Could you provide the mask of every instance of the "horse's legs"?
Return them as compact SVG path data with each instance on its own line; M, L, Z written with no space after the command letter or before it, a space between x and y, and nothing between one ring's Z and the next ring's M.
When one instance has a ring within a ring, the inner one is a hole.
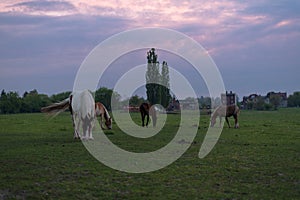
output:
M74 130L74 139L79 139L80 137L78 132L79 130L78 131L78 126L77 115L76 114L72 114L72 118Z
M100 125L102 129L104 129L103 124L103 119L104 117L102 113L100 116Z
M75 140L76 136L75 138L76 135L76 130L74 118L73 114L71 113L72 120L74 132L73 136Z
M235 123L235 128L239 128L238 120L238 116L236 115L234 115Z
M142 111L141 113L142 123L143 128L144 127L144 123L145 115Z
M77 121L77 125L75 126L77 126L76 130L76 134L77 134L76 138L80 139L80 127L81 121L79 118ZM83 136L84 138L84 135Z
M82 121L82 126L81 124L82 132L82 139L86 139L87 133L87 125L85 121L83 119Z
M90 121L90 123L88 127L88 129L89 139L90 139L94 140L93 139L92 133L93 125L94 120Z
M148 127L149 119L149 114L146 114L147 118L146 126Z
M229 128L231 127L227 116L225 118Z

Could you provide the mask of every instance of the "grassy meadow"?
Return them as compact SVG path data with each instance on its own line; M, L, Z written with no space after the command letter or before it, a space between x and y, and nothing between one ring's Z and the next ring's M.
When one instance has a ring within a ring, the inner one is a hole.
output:
M88 152L80 141L73 139L73 131L70 113L64 113L52 119L42 114L30 114L0 115L0 199L160 199L300 199L300 108L289 108L276 111L241 111L239 121L240 129L230 129L225 126L218 142L212 151L203 159L198 159L198 154L209 123L209 116L201 115L200 124L196 138L188 150L176 161L170 165L158 171L140 174L126 173L112 169L99 162ZM144 139L134 138L125 134L113 123L113 130L105 130L106 136L114 143L126 150L138 152L146 152L153 151L166 145L174 136L178 128L180 115L168 115L164 129L158 134L150 138ZM140 125L140 117L139 113L132 113L132 119Z

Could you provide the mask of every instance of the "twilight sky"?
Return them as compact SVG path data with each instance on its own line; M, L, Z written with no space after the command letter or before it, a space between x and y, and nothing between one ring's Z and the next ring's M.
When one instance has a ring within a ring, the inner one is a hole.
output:
M148 1L116 0L105 1L93 0L86 1L78 0L53 1L41 0L1 0L0 5L0 90L17 91L21 95L26 91L36 89L41 93L52 94L72 90L76 73L84 59L93 48L101 42L114 34L134 28L151 27L169 28L184 33L198 42L207 50L219 69L223 78L226 89L236 92L240 97L254 93L265 94L270 91L286 91L289 95L294 91L300 91L300 0L264 0L240 1L214 0L210 1L192 0L187 1L181 0ZM133 53L130 58L121 59L115 62L127 69L133 56L136 61L135 65L145 63L146 49L144 53ZM158 55L160 61L168 58L168 64L178 68L184 68L186 63L162 52ZM120 69L112 68L108 74L113 77L120 76ZM111 88L115 84L106 79L99 84ZM193 73L186 72L186 77ZM193 82L195 77L188 77Z

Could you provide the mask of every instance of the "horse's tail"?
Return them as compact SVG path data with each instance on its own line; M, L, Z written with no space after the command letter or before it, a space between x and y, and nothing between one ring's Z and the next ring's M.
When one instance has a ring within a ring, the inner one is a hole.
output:
M149 115L155 118L157 117L156 113L156 109L154 105L152 106L150 106L149 111Z
M58 103L55 103L49 106L41 108L41 112L50 114L55 116L68 109L70 104L69 98L66 99Z

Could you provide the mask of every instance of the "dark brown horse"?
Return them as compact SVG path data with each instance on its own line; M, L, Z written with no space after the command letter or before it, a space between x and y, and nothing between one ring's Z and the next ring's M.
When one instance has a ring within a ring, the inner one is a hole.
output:
M239 127L238 120L239 111L239 107L236 105L230 105L226 106L224 105L220 105L222 106L217 107L212 116L211 121L211 127L213 127L214 126L216 122L216 119L219 115L220 123L220 127L221 125L221 117L225 117L227 123L229 128L231 127L229 122L228 117L229 117L233 116L235 120L235 126L233 127L237 128Z
M145 125L144 120L145 122L145 117L147 117L146 126L147 127L148 127L149 119L149 114L152 118L153 127L157 126L156 125L157 116L156 115L156 111L153 105L151 108L151 105L148 103L142 103L139 108L141 114L142 120L142 126L144 127Z

